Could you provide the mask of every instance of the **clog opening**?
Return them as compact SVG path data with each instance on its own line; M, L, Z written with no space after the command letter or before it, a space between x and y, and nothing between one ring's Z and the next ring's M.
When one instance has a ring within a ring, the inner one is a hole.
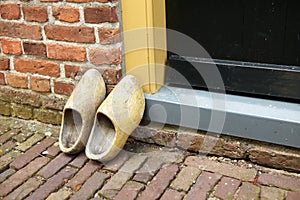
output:
M64 121L62 135L62 143L65 148L70 148L75 144L79 137L81 132L82 126L82 118L79 112L76 111L71 109L66 109L64 113Z
M94 126L94 130L92 134L90 135L92 136L90 148L90 152L95 155L100 154L106 151L111 148L112 145L115 137L115 130L113 124L109 118L103 114L99 113L98 112L97 117Z

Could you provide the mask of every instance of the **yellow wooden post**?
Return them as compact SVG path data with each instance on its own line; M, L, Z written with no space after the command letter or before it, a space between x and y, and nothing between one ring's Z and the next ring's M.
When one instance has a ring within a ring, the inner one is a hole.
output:
M165 0L121 0L122 8L122 20L124 45L125 55L124 53L125 65L125 70L127 74L135 75L141 82L145 93L155 93L164 83L164 67L166 60L166 33L165 29L166 25L165 8ZM159 28L161 29L154 29Z

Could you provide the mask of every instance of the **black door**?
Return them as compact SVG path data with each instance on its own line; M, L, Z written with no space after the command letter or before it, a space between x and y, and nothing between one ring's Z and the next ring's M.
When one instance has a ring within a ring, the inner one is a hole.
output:
M208 88L201 77L195 75L194 69L190 64L209 69L211 64L216 64L220 72L223 79L225 88L227 92L243 94L244 95L255 95L270 98L282 98L285 100L300 100L300 94L300 1L294 0L193 0L186 1L177 0L166 0L167 8L167 27L183 33L191 37L204 47L213 59L208 62L206 57L202 57L196 58L191 55L180 56L169 53L168 64L186 77L194 88ZM179 85L181 84L176 74L168 71L166 79L167 83ZM173 42L168 40L168 43Z

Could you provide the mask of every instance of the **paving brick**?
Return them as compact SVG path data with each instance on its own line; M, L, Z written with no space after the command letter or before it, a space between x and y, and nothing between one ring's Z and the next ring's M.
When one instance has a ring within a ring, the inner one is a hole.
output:
M157 199L162 195L164 191L175 176L178 170L178 166L174 164L169 165L165 166L164 166L153 179L150 183L137 199L145 200L148 199Z
M260 189L258 186L252 184L247 182L243 182L238 193L237 200L249 200L249 199L253 200L257 200L259 199Z
M17 157L21 154L20 152L16 151L12 151L8 153L3 156L0 157L0 172L1 172L8 168L10 163Z
M80 190L73 195L70 199L71 200L83 200L88 199L94 196L95 192L101 188L104 183L104 181L110 176L106 174L101 172L96 172L86 181Z
M0 183L1 183L7 179L9 177L17 171L15 170L10 168L6 170L0 174Z
M104 186L99 192L100 195L110 199L114 198L121 189L132 176L132 173L124 172L120 171L113 175L112 177Z
M146 159L146 157L144 156L136 155L132 157L127 161L125 162L123 166L118 170L124 172L132 173L139 169L142 164L143 164Z
M116 174L112 176L112 177L104 187L99 191L102 196L109 198L113 198L118 192L126 183L133 175L133 174L143 163L146 159L146 157L144 156L136 155L132 157L127 161L125 163L119 170Z
M97 169L101 168L102 165L100 163L93 161L89 161L84 167L80 169L80 170L67 184L67 186L71 187L74 190L78 185L82 185Z
M275 174L269 174L263 173L265 174L261 174L258 178L258 183L269 186L274 186L288 190L291 190L300 192L300 180L299 178L291 177L283 175Z
M183 198L184 194L175 190L171 189L167 189L160 199L161 200L181 200Z
M153 175L153 174L149 172L146 172L142 173L137 173L133 178L134 181L141 182L146 184L152 179Z
M54 157L58 155L60 152L61 154L61 151L59 147L60 146L53 144L55 145L50 146L46 151L47 151L47 156Z
M160 159L156 157L151 157L149 158L148 158L146 162L143 165L136 173L139 174L137 173L142 173L149 172L151 174L155 174L161 167L164 163L165 162Z
M28 139L29 137L33 135L33 132L32 131L28 131L22 130L22 131L17 134L18 135L13 136L13 139L20 143L21 143Z
M41 142L37 144L30 149L24 154L16 158L10 165L10 167L17 169L19 169L23 167L35 158L39 156L46 148L53 144L56 140L53 138L46 138Z
M140 191L144 188L144 185L140 183L132 181L130 181L126 183L122 189L117 195L114 199L115 200L123 200L125 198L127 200L134 200L137 196Z
M241 181L239 180L227 177L223 177L216 187L214 195L219 198L222 199L228 200L233 199L233 197L241 183Z
M4 144L0 146L0 156L1 156L7 153L13 149L16 145L17 144L13 141L11 140L9 141L8 141Z
M69 163L74 157L73 155L69 155L62 153L59 155L54 159L47 165L40 170L37 174L45 178L48 178L52 176L61 169Z
M182 190L186 192L188 191L190 187L195 181L197 179L201 172L202 171L198 168L190 166L186 166L188 167L184 167L179 173L174 181L172 182L171 187L175 189L180 191Z
M17 132L13 130L9 131L5 133L0 136L0 143L3 144L4 143L17 134Z
M77 168L81 168L87 161L88 159L85 154L86 153L82 153L78 155L69 165Z
M103 169L115 172L116 171L126 162L129 158L128 152L124 151L123 151L119 153L117 157L110 161L106 163L103 163L104 165Z
M286 200L299 200L300 198L300 192L294 192L288 191L290 192L287 192Z
M35 177L28 179L27 181L17 188L14 191L4 198L4 200L21 200L25 198L27 196L32 192L38 188L43 182L42 180Z
M261 188L260 199L263 200L272 200L276 199L277 200L281 200L285 199L285 191L278 188L272 187L268 187L264 186L262 187Z
M219 180L221 177L221 175L216 173L204 172L201 173L201 174L194 185L188 193L185 198L187 200L197 199L198 200L202 199L206 199L212 189Z
M24 142L17 146L16 149L20 150L21 151L25 151L32 147L35 144L41 140L46 136L42 134L35 134L29 138Z
M71 195L72 193L73 192L65 188L63 188L58 191L54 193L51 193L47 199L48 200L64 200L68 199Z
M231 177L245 181L252 181L256 178L257 171L253 169L248 169L241 167L229 164L224 163L220 163L215 161L210 160L205 157L190 156L185 160L185 164L191 166L197 167L203 170L208 171L220 173L220 174Z
M59 187L63 185L65 180L68 179L77 172L77 169L71 168L72 167L67 167L63 169L55 175L50 178L40 187L27 198L25 199L28 200L44 199L47 197L54 191L56 191Z
M18 186L20 185L25 181L32 175L35 173L43 166L49 161L49 158L43 157L41 157L36 159L30 163L25 167L15 173L6 180L0 184L0 196L4 196L11 192L12 191Z

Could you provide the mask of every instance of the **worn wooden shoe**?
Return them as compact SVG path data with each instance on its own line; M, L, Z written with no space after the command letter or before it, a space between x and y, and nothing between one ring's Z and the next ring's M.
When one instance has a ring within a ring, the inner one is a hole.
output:
M95 114L97 109L104 99L106 95L106 89L104 81L101 75L98 71L94 69L90 69L84 74L72 93L67 102L65 106L63 111L62 124L59 139L59 146L62 152L73 154L79 152L84 149L91 131L93 124Z
M100 106L97 111L95 116L93 128L87 143L85 152L87 157L94 160L103 161L107 161L113 159L122 149L126 142L128 137L139 124L143 115L145 107L145 101L143 91L138 80L133 75L127 75L121 80Z

